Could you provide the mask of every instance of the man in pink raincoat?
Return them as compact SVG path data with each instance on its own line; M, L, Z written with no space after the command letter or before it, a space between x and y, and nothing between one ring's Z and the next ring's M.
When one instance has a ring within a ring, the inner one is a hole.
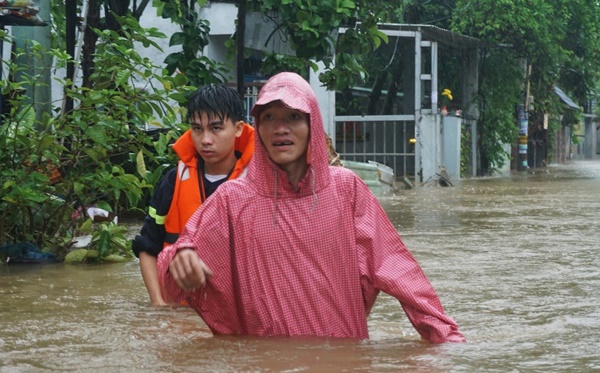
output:
M433 343L466 341L454 320L445 314L438 297L419 265L405 246L380 204L361 179L350 170L329 165L325 134L320 111L315 95L309 84L297 74L285 72L275 75L264 86L252 111L256 123L255 140L256 148L245 178L226 182L192 216L177 242L160 253L158 267L163 297L175 302L187 300L215 334L274 336L319 336L349 338L368 338L367 317L380 290L397 298L412 324L423 338Z

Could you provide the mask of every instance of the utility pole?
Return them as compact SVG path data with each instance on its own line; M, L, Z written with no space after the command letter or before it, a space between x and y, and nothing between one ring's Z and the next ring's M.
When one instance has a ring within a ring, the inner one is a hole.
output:
M527 113L525 108L525 104L520 104L518 108L519 134L518 147L518 151L517 170L522 171L527 170L528 166L528 122Z
M524 171L528 169L528 126L529 128L528 119L529 96L530 88L530 79L532 64L527 64L526 81L526 85L524 103L519 105L518 110L519 132L518 145L518 149L517 170Z

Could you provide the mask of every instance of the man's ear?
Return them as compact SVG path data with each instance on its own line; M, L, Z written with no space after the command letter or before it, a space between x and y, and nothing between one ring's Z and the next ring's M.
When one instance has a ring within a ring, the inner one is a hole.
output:
M245 123L241 120L235 123L236 131L236 137L240 137L242 134Z

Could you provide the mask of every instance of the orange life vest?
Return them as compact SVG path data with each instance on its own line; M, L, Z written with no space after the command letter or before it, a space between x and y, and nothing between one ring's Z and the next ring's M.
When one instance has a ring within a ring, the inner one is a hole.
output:
M198 155L191 136L191 130L187 130L176 142L173 147L180 158L177 167L175 186L172 201L164 222L166 234L164 246L173 244L194 212L199 208L205 198L203 179L198 177ZM241 136L236 138L234 150L241 154L227 180L238 178L243 175L254 151L254 128L245 123Z

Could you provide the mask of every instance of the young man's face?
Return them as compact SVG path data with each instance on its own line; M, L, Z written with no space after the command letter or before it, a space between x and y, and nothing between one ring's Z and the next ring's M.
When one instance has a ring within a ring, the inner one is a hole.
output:
M228 117L224 118L223 121L216 116L210 118L206 113L196 114L191 117L191 135L197 151L203 159L205 164L205 172L216 175L229 173L237 160L235 156L234 149L235 141L242 133L244 125L242 121L235 123Z
M306 171L307 161L306 157L309 139L309 120L308 115L300 111L286 107L281 101L275 101L266 105L261 111L259 115L258 128L259 135L271 159L281 168L289 174Z

